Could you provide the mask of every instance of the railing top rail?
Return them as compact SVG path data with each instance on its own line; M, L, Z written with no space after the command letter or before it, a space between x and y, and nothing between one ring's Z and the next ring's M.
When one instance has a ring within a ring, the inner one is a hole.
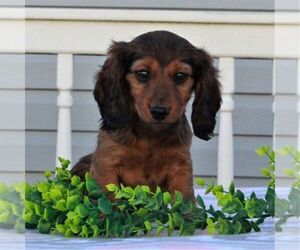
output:
M299 36L300 32L300 12L276 12L234 11L194 11L162 10L100 9L44 8L26 8L25 12L22 8L4 8L0 9L0 32L3 38L0 42L0 53L21 53L25 43L25 51L29 53L54 53L89 54L105 54L112 40L122 40L127 41L138 35L148 31L165 29L176 33L185 37L197 46L206 48L214 57L259 58L300 58ZM23 41L26 37L26 42L20 42L19 47L12 45L19 41ZM24 12L27 19L22 23L24 19ZM20 39L16 38L19 34Z
M230 11L226 10L222 11L206 10L152 10L142 9L138 10L130 9L98 9L76 8L26 8L25 10L21 8L16 8L0 7L0 19L24 19L24 12L27 20L63 20L98 21L110 21L145 22L190 23L212 23L235 24L250 24L254 25L261 24L267 24L271 25L278 24L300 24L300 12L294 12L280 11L276 12L260 11Z

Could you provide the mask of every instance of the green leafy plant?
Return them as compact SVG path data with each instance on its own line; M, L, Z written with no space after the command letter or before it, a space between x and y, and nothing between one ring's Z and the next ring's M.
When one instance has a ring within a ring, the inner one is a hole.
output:
M276 219L275 228L278 231L282 231L282 224L286 223L288 219L293 218L299 218L300 214L300 152L295 150L291 147L285 147L279 150L279 154L283 156L291 156L292 160L293 167L289 168L285 168L285 174L293 180L288 196L285 198L279 198L276 194L275 201L276 206L275 215Z
M102 235L108 237L119 237L155 233L156 237L164 231L171 236L175 230L179 235L192 235L197 228L202 229L207 228L209 233L230 234L237 234L260 230L259 225L268 217L272 216L270 203L266 200L257 198L253 192L250 197L246 198L242 191L235 188L233 182L227 192L221 185L215 185L213 180L208 186L201 178L197 183L202 186L207 186L206 193L211 193L217 198L220 209L216 209L212 205L207 208L201 196L196 196L197 206L190 200L184 200L180 192L175 192L173 200L170 193L164 192L158 187L153 193L148 186L126 187L113 184L107 185L108 192L104 193L93 178L87 173L85 177L85 181L81 181L78 176L71 176L68 166L70 162L60 158L61 167L56 169L56 177L51 180L49 171L45 173L47 181L38 183L30 188L26 194L25 209L25 222L27 228L36 228L42 233L62 233L66 236L77 235L83 237L88 237ZM115 197L113 202L109 199L108 195ZM267 193L271 197L271 190Z
M59 158L61 166L56 169L54 178L49 170L43 174L46 180L33 185L25 184L8 187L0 184L0 227L16 227L19 232L24 231L24 221L26 229L36 229L41 233L60 233L66 236L93 237L103 236L108 237L128 237L134 235L159 235L163 232L168 235L192 235L198 229L207 229L210 234L239 234L254 231L260 231L260 226L266 218L277 216L276 230L280 230L282 225L288 218L299 215L299 164L300 154L295 151L285 149L285 153L291 155L295 162L296 168L287 170L288 175L297 178L287 199L279 199L275 193L275 152L269 147L262 147L255 152L259 155L267 157L268 161L267 167L262 170L263 175L270 179L264 197L258 197L254 192L248 197L232 183L227 191L223 186L215 184L214 180L207 184L203 179L199 178L197 182L199 186L206 188L206 194L212 194L217 200L217 207L207 206L199 194L196 198L196 205L192 200L184 200L180 192L175 192L172 198L171 193L162 191L159 187L154 191L147 186L140 185L134 188L121 185L110 184L106 186L108 192L103 192L95 180L87 173L83 181L77 176L72 176L68 167L71 161ZM13 195L19 197L14 200ZM275 214L275 201L277 209Z
M25 183L18 183L11 186L8 186L3 183L0 183L0 228L15 228L18 233L24 233L24 229L25 231L23 216L24 206L23 206L25 198Z
M230 186L227 192L222 185L216 185L213 179L210 184L206 184L203 179L199 178L198 181L198 185L206 188L205 194L211 193L217 199L219 210L211 206L206 210L207 215L207 228L209 233L213 234L217 233L222 234L234 234L247 233L253 231L260 231L260 224L262 224L267 217L274 217L274 200L275 194L274 185L269 184L264 199L260 198L253 192L251 193L250 197L246 198L244 193L240 189L236 189L233 181ZM204 202L199 195L197 199L199 205L204 207Z
M235 234L251 232L252 230L256 231L260 231L260 225L269 217L274 217L275 213L275 152L269 147L262 147L256 150L256 152L259 156L266 156L268 159L268 164L266 168L262 169L262 174L270 179L264 198L259 198L253 191L249 197L245 197L245 194L240 189L236 189L233 181L230 185L228 191L224 190L223 185L216 185L213 179L210 184L206 184L203 179L198 179L198 185L206 188L206 194L211 193L217 200L220 210L217 210L211 206L208 210L206 210L209 215L207 219L207 226L208 232L212 234L216 233L223 234Z
M81 181L78 176L71 176L68 166L70 162L60 158L61 167L56 169L56 174L55 178L51 179L49 171L45 173L46 181L38 183L32 186L27 185L25 205L25 213L24 217L26 228L37 228L40 233L61 233L67 236L77 235L83 237L96 237L100 235L108 237L120 237L134 235L148 234L154 230L156 236L166 231L170 236L176 228L179 230L179 235L192 235L197 227L205 227L206 223L206 214L203 208L195 206L192 201L183 199L181 193L177 192L176 193L173 201L169 192L163 192L158 186L155 192L152 192L148 186L138 186L134 188L129 187L119 186L112 184L107 185L108 192L102 192L95 180L87 173L85 177L85 181ZM116 201L112 202L108 197L108 195L114 195Z

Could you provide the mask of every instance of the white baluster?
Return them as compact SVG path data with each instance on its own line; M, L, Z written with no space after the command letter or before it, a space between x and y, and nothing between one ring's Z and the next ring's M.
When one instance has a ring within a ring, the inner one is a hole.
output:
M297 61L297 93L298 101L297 105L298 121L298 126L297 143L297 149L300 150L300 57Z
M57 81L58 95L57 99L58 111L58 121L57 134L56 157L56 165L59 166L59 162L57 157L62 157L71 160L72 153L71 152L72 147L71 138L71 109L73 102L71 93L73 82L73 54L58 54L57 59Z
M220 112L220 118L218 153L218 184L222 184L224 187L228 187L234 176L233 171L234 166L233 159L233 142L232 119L232 112L234 108L234 102L232 96L234 93L234 58L229 58L225 57L219 59L219 67L221 74L221 80L223 91L223 96L222 94L223 101Z

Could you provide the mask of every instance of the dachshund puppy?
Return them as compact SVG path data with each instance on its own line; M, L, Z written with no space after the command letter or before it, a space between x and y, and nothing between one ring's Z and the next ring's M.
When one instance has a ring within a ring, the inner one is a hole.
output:
M218 71L214 68L211 56L203 50L195 47L185 39L173 33L165 31L155 31L140 35L130 42L114 42L108 51L108 57L97 76L97 80L93 94L98 104L102 119L98 140L98 145L95 152L82 158L73 168L72 172L82 177L88 170L104 190L108 183L122 184L126 186L149 185L153 191L158 185L164 190L171 192L180 191L184 197L194 199L192 165L190 151L192 132L185 115L185 109L188 102L194 92L191 118L194 134L204 140L208 140L212 137L216 121L215 116L220 107L221 101L220 84L218 80Z

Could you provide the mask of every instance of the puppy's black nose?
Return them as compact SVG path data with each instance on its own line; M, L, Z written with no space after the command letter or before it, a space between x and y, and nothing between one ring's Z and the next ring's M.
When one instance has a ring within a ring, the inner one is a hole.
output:
M169 113L170 109L170 108L165 107L153 106L155 107L150 107L150 111L152 115L152 116L155 120L160 121L164 120Z

